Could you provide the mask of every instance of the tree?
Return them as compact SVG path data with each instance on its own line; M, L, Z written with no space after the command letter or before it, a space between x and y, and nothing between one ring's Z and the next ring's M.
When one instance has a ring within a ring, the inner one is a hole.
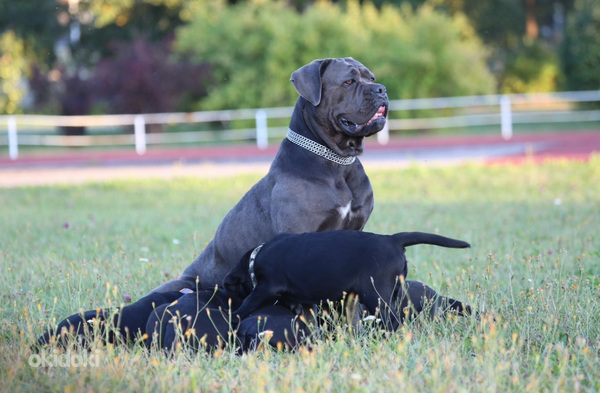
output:
M362 17L362 35L367 35L369 43L379 43L375 45L365 44L365 57L378 60L371 68L388 89L392 98L438 97L461 95L491 94L495 89L493 77L487 69L486 60L487 51L464 15L456 14L453 18L426 4L413 11L410 7L397 8L392 6L384 6L380 12L369 10L372 6L366 4L360 9L355 6L350 8L349 21ZM368 30L373 30L369 36Z
M181 16L184 6L200 0L48 0L44 1L24 0L0 0L0 26L14 33L15 39L22 44L21 57L18 61L27 69L33 67L34 71L30 86L35 95L34 107L38 110L50 110L54 113L69 114L87 114L93 106L90 76L99 62L106 64L106 60L114 55L113 48L115 42L130 42L137 38L154 42L163 42L173 36L175 29L184 22ZM25 84L21 83L19 89L24 95ZM169 54L163 53L165 62ZM18 60L12 56L13 64ZM0 83L6 82L1 78Z
M600 89L600 3L595 0L575 0L574 11L568 16L565 32L565 38L561 52L563 65L567 81L567 88L574 90L591 90Z
M25 94L24 86L29 69L25 54L26 50L24 42L16 36L13 31L8 31L0 36L0 113L13 114L19 112L19 105Z
M316 58L351 56L366 63L387 87L390 98L421 97L491 93L494 89L493 77L486 69L484 48L464 17L452 18L426 5L414 13L410 8L399 9L388 5L379 10L370 3L360 4L356 1L348 1L345 8L329 2L318 2L300 13L282 1L259 1L255 0L226 7L223 2L210 3L211 10L198 9L190 23L177 31L177 47L179 51L193 53L197 62L209 62L213 75L209 95L198 104L200 109L218 109L248 107L292 105L297 95L287 82L292 71Z
M5 32L12 31L18 39L23 41L24 47L26 51L27 61L34 62L54 62L53 49L54 44L59 37L67 32L67 29L59 24L58 19L54 16L57 12L57 8L63 8L54 1L20 0L21 1L4 0L0 0L0 31Z
M563 82L563 76L560 65L559 58L555 52L549 49L544 43L537 41L525 42L522 49L508 59L505 66L505 70L500 77L500 92L505 93L550 92L556 90Z

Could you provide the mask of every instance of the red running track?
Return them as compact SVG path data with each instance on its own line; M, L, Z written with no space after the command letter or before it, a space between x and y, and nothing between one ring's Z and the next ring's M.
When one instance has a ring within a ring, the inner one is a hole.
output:
M594 154L600 154L600 130L580 131L518 133L509 140L505 140L499 135L447 135L395 136L385 145L380 145L374 137L366 141L365 154L360 158L364 161L384 161L393 163L410 162L458 161L477 160L490 163L516 163L533 160L537 162L551 159L588 160ZM137 155L133 148L127 149L86 150L74 148L51 153L30 153L22 152L18 159L13 161L8 156L8 150L0 155L0 169L21 168L33 168L83 166L158 165L178 163L227 163L270 162L276 154L279 143L272 143L266 150L260 150L253 144L218 146L182 147L170 148L149 146L145 155Z

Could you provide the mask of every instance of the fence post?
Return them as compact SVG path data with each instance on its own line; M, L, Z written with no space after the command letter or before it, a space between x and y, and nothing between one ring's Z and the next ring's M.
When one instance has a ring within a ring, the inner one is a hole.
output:
M512 126L512 122L511 101L509 95L502 95L500 99L501 121L501 134L504 140L508 140L512 138L513 132Z
M267 148L268 144L268 134L267 119L267 115L266 111L262 109L258 109L255 113L256 131L256 139L257 147L262 150Z
M11 160L16 160L18 157L18 146L17 131L16 116L12 115L8 117L8 138L9 156Z
M138 155L143 155L146 151L146 143L145 124L145 120L142 114L137 114L134 119L134 128L135 148Z

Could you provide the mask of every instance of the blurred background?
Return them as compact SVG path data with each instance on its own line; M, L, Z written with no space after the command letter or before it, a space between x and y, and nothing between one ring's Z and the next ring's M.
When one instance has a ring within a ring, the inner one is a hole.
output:
M143 155L146 144L186 145L252 139L259 125L268 122L269 138L280 137L285 131L290 111L201 113L205 111L290 107L298 97L288 80L291 72L316 58L352 56L367 65L387 88L390 100L400 100L391 106L390 121L392 131L413 132L496 132L501 124L502 94L511 99L508 104L513 111L538 109L537 120L524 120L527 130L550 129L547 114L580 111L578 116L558 119L560 130L581 120L583 129L598 128L600 117L598 109L600 82L600 0L345 0L335 1L287 0L0 0L0 148L2 157L9 154L5 147L17 143L19 154L11 149L11 159L40 147L133 146ZM466 101L418 101L444 97L472 97ZM570 95L555 95L519 96L525 93L566 92ZM172 116L118 117L114 115L161 114ZM91 117L68 119L54 116L95 115ZM435 121L402 123L415 118ZM517 124L518 113L507 119ZM234 129L239 132L232 136L227 133Z

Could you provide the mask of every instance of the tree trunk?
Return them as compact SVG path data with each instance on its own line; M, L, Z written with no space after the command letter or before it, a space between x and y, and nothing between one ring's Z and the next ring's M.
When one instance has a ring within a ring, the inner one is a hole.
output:
M535 0L526 0L526 36L533 40L537 39L539 35L539 27L536 18L536 7Z

